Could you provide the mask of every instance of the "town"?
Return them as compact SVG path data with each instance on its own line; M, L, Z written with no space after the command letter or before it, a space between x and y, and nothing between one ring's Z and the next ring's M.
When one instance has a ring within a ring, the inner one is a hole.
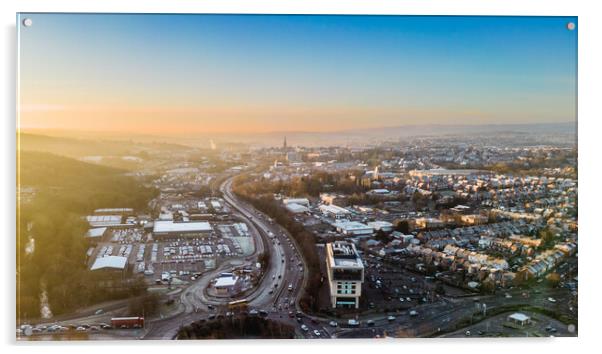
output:
M280 146L227 145L211 141L209 148L140 144L125 154L77 156L78 164L126 167L128 181L135 181L136 187L129 187L129 199L110 198L83 208L74 223L86 226L79 236L82 247L72 249L92 294L78 306L59 300L50 283L32 289L31 302L21 305L17 334L19 340L46 338L93 339L149 339L234 338L241 327L257 337L270 333L271 338L311 338L577 336L578 290L578 241L576 148L570 134L515 134L508 132L483 136L454 134L388 139L369 143L323 146L294 144L292 137L283 137ZM34 259L44 246L38 234L44 220L25 218L22 229L23 257ZM47 186L23 183L18 193L25 212L45 198Z

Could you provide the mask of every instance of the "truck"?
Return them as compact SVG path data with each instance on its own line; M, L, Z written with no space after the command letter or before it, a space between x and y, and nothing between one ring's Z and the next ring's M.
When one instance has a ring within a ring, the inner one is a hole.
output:
M112 327L117 329L126 328L126 329L133 328L140 328L144 327L144 317L114 317L112 318L111 319L111 325Z

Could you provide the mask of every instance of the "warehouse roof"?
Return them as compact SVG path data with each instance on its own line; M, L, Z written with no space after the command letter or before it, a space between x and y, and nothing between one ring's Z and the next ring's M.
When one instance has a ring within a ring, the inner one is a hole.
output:
M181 232L201 232L212 231L211 225L207 222L176 222L169 220L157 220L154 224L153 232L156 233Z
M92 228L87 231L86 236L87 237L94 238L103 236L107 229L106 227L101 227L99 228Z
M301 213L309 211L310 210L306 207L302 205L295 203L290 203L286 205L286 209L293 213Z
M108 256L102 257L97 258L91 268L91 270L108 269L106 268L113 269L124 269L127 263L127 258L118 256Z

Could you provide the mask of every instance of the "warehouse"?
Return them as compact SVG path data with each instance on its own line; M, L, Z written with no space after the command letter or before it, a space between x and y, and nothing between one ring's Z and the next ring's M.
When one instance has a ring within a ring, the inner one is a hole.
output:
M92 242L99 242L103 237L106 233L107 229L107 227L100 227L98 228L92 228L87 231L86 236L87 239Z
M90 226L94 228L99 227L109 227L122 226L122 215L92 215L86 217L86 219L90 225Z
M350 211L344 208L334 205L320 205L319 208L320 210L325 216L337 219L348 217L350 213Z
M345 235L353 236L364 235L370 235L375 231L372 227L359 222L353 221L340 221L333 224L337 230L337 231Z
M106 256L104 257L98 257L93 264L90 269L90 270L94 271L99 270L108 270L123 271L126 269L127 261L127 257L115 256Z
M294 214L309 212L309 209L306 207L302 205L295 203L290 203L286 205L286 209L290 212Z
M161 237L171 237L194 236L202 236L212 232L213 230L211 226L208 222L203 222L199 221L195 222L175 222L171 220L158 220L154 222L153 231L154 236Z

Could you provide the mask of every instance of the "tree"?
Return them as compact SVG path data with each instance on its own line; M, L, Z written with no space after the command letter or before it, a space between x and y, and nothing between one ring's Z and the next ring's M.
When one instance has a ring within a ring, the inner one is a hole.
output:
M396 223L395 230L400 232L404 234L409 234L410 232L410 225L408 220L400 220L397 224Z

